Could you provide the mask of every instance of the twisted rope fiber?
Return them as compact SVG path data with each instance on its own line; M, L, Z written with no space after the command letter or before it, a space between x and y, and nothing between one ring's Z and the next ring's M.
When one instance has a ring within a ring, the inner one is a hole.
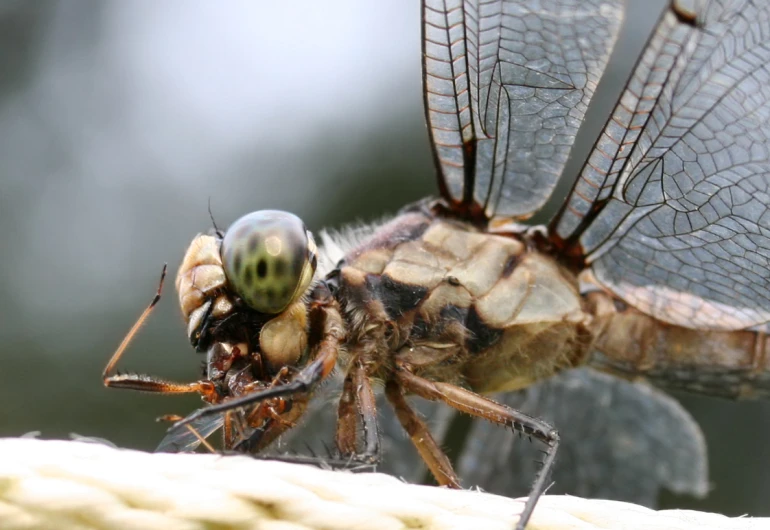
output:
M335 472L307 466L233 456L224 457L210 454L155 454L117 449L99 444L68 441L25 439L0 439L0 529L51 529L74 530L111 529L144 529L221 530L240 529L296 530L313 529L512 529L524 502L475 491L460 491L428 486L410 485L384 474ZM546 496L539 502L528 529L674 529L689 530L770 529L770 518L729 518L714 514L675 510L658 512L627 503L611 501L593 501L567 496Z

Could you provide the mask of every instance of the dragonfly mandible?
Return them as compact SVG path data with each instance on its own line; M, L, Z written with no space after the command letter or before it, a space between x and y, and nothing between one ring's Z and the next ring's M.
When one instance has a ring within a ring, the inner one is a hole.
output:
M195 237L177 275L177 289L193 347L208 354L205 377L193 383L174 383L149 376L109 375L161 291L116 352L103 374L106 386L167 393L198 392L208 404L173 427L161 446L181 450L196 446L201 437L222 428L226 448L259 453L301 418L319 384L340 365L344 378L337 414L336 446L341 458L369 464L378 461L379 439L373 381L383 381L388 402L439 484L458 487L461 481L425 423L404 398L412 394L510 428L542 441L546 452L518 526L523 528L544 488L561 440L553 425L483 396L490 392L519 390L567 369L586 366L627 379L643 378L663 387L738 399L767 397L770 393L770 369L766 333L770 316L770 215L766 212L770 199L770 72L770 4L732 1L672 1L659 20L611 116L565 198L555 193L578 129L612 52L623 16L623 2L593 1L422 1L424 98L441 196L411 205L383 224L323 238L319 247L300 219L286 212L262 211L243 216L228 229ZM525 220L556 203L558 213L542 227L525 226Z

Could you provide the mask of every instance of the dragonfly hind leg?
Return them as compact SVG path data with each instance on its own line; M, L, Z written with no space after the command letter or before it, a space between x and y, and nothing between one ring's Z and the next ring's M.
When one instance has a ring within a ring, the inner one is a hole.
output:
M395 386L399 395L406 391L431 401L441 401L461 412L488 420L493 423L509 427L524 434L541 440L547 447L542 467L533 484L517 525L517 530L523 530L532 513L539 498L546 490L546 481L553 467L560 440L558 433L550 424L453 384L431 381L412 373L404 363L398 362L394 373L395 379L388 384ZM437 444L431 452L431 458L438 459L437 454L441 454L446 459ZM442 478L434 473L440 483ZM433 472L430 461L426 461ZM417 443L418 450L422 451Z
M387 381L385 390L386 397L393 407L399 421L438 483L444 486L460 489L461 485L449 459L432 436L426 424L409 405L404 397L402 387L394 381Z

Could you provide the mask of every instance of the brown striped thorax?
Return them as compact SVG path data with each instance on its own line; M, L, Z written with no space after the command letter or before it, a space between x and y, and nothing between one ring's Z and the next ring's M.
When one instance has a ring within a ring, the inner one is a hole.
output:
M575 278L553 260L530 248L519 238L486 233L467 223L437 215L429 208L417 208L396 218L379 228L371 239L351 250L330 277L339 283L337 295L349 325L350 346L362 344L373 350L371 357L382 357L383 352L393 352L396 359L409 365L421 376L466 386L478 392L519 389L562 368L579 363L585 354L584 335L587 317L583 312ZM385 361L383 371L390 369Z

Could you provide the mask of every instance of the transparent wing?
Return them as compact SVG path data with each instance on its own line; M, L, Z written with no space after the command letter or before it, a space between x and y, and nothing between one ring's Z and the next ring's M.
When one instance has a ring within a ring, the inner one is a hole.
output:
M571 254L582 255L599 282L634 307L666 322L701 329L733 330L752 327L765 329L770 318L770 211L770 68L770 2L739 0L693 1L690 8L677 1L664 13L619 102L553 228L554 238L571 247Z
M550 421L561 435L561 444L552 477L554 484L549 493L628 501L655 507L661 489L703 497L708 491L708 464L705 440L698 425L677 401L649 385L624 381L589 369L566 372L521 392L496 395L495 399L527 413ZM527 495L542 458L541 447L511 432L481 421L475 420L457 467L466 486L477 485L494 493L517 497Z
M169 432L161 441L155 450L157 452L176 453L194 451L201 443L200 439L189 429L183 428ZM205 440L224 425L224 414L215 416L204 417L194 421L189 425L194 430Z
M458 210L470 215L527 218L539 209L549 196L562 172L580 124L615 43L622 18L622 1L594 0L537 0L503 1L423 0L423 69L426 110L442 195Z

